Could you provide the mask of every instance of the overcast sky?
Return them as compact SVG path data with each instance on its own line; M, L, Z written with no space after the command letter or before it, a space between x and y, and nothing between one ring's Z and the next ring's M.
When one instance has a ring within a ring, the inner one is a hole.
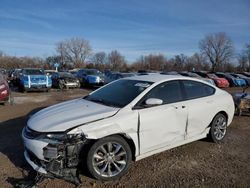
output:
M93 48L94 52L102 51L109 52L115 49L122 53L128 61L133 61L142 55L162 53L168 57L182 53L190 55L198 51L198 43L207 33L222 32L226 32L233 42L237 51L241 51L245 43L250 43L250 0L156 0L50 0L1 0L0 11L0 50L10 55L23 56L40 56L44 57L55 54L55 43L61 40L77 36L88 40Z

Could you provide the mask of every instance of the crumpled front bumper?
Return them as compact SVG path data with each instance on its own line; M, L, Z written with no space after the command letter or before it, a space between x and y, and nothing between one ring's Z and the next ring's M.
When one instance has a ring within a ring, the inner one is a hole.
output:
M74 183L75 184L79 184L80 181L78 175L77 177L77 172L78 168L77 168L81 158L79 156L83 146L86 140L84 135L76 135L68 137L65 141L59 142L52 140L42 140L34 139L30 138L25 129L25 127L22 132L22 137L24 144L24 150L25 148L24 155L25 159L32 168L36 171L47 176L51 176L60 178Z
M36 163L31 160L29 155L27 151L25 149L24 154L25 159L34 170L38 172L43 174L47 174L47 172L42 166L38 166Z
M43 148L47 146L48 144L48 143L36 140L26 138L24 135L24 128L22 132L22 137L24 145L25 150L24 151L24 156L26 160L31 166L33 169L41 173L46 174L47 172L42 166L42 165L36 163L34 159L35 157L36 161L40 161L40 162L44 160L43 153Z

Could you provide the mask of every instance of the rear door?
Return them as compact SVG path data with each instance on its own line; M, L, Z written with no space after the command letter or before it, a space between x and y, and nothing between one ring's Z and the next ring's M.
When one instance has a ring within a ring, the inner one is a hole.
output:
M182 80L181 83L183 87L185 95L185 102L182 103L187 107L188 113L188 118L186 131L187 133L186 138L191 138L189 137L197 136L203 132L208 126L212 120L214 115L214 112L217 110L214 108L215 102L215 88L212 87L206 84L200 82L188 80Z

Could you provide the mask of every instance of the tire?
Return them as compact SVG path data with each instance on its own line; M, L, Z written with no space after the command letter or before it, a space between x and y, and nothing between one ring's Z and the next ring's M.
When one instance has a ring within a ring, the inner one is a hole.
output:
M64 89L64 85L63 82L59 81L59 88L60 90Z
M226 116L220 113L221 114L217 114L214 118L211 124L210 132L209 133L209 137L213 142L218 143L220 142L225 138L227 130L226 131L227 127L227 120Z
M23 85L19 85L18 90L23 93L26 93L25 87Z
M112 180L119 178L125 174L128 171L132 158L131 150L128 144L122 137L116 136L111 136L99 140L92 145L87 155L87 167L90 174L95 178L99 180L107 181Z

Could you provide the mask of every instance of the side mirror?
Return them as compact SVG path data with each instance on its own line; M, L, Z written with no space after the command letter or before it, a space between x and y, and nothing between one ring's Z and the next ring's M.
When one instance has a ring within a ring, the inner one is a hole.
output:
M145 103L147 106L155 106L163 104L163 100L155 98L150 98L146 100Z

